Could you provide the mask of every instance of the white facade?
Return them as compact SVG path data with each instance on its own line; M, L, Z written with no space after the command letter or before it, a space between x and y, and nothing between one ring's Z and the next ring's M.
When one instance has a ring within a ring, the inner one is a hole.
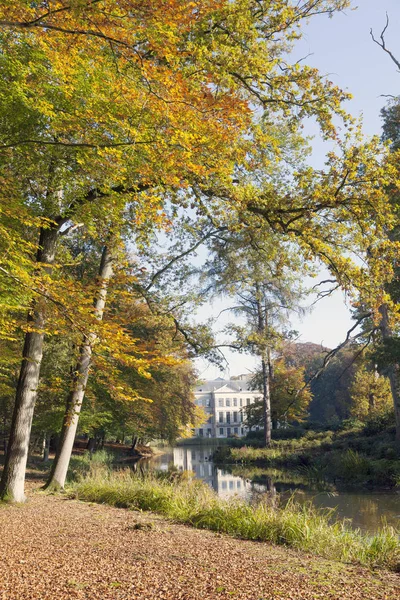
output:
M173 449L173 464L180 472L185 471L191 471L195 473L197 479L201 479L217 492L220 497L227 498L231 496L240 496L245 497L249 496L252 490L251 482L217 468L213 463L212 456L215 447L191 446L193 447L183 446Z
M218 380L208 381L197 386L195 392L195 401L196 405L202 407L209 418L203 424L194 430L194 435L198 437L213 438L242 437L246 435L248 430L245 424L245 407L250 405L260 398L260 392L248 389L248 381L244 380L230 380L216 379Z

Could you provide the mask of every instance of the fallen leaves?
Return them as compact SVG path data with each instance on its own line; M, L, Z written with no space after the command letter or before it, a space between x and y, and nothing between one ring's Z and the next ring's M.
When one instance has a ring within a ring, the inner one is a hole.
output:
M33 493L24 507L0 506L0 600L152 600L201 600L234 598L241 600L395 600L400 595L400 577L392 573L378 572L372 573L366 569L323 560L279 547L239 540L166 522L158 516L100 505L91 505L54 496Z

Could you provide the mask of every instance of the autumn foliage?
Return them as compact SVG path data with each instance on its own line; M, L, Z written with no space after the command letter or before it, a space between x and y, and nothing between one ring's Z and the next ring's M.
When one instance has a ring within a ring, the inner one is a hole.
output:
M394 178L395 168L378 140L364 141L342 104L348 96L312 67L290 60L290 51L301 34L301 23L315 15L332 14L349 6L348 0L269 0L139 1L83 0L32 2L20 0L0 3L0 110L9 117L0 122L0 306L0 339L4 349L1 367L6 382L3 390L17 389L13 417L8 398L11 435L0 494L23 501L23 481L35 401L39 398L39 417L50 424L53 410L59 427L61 405L69 398L62 429L66 431L82 407L86 393L93 406L98 400L100 413L115 432L123 419L133 433L171 438L185 431L197 418L189 394L194 375L188 359L199 348L180 321L181 298L165 307L165 299L143 284L143 250L161 236L173 237L184 214L245 240L266 241L285 257L297 254L302 264L323 262L354 301L360 294L378 320L380 306L385 302L395 316L397 308L384 291L394 268L382 268L381 256L392 266L398 245L385 235L395 221L384 189ZM323 169L315 171L301 159L308 146L302 135L302 118L315 117L323 137L336 144ZM350 131L345 139L340 139L333 123L338 117ZM24 339L20 376L14 372ZM108 255L109 270L103 271L103 256ZM360 264L359 254L369 258Z

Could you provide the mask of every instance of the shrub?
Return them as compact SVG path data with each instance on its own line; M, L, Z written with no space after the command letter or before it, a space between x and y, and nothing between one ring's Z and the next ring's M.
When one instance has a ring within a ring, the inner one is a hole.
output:
M368 419L365 425L364 430L365 435L370 436L381 432L386 430L394 424L394 413L392 409L380 414L378 414L373 416Z

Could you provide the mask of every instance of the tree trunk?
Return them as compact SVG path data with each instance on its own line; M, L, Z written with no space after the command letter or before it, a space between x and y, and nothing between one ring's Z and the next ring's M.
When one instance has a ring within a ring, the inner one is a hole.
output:
M369 392L368 397L368 415L370 416L375 412L376 404L376 382L377 382L379 378L379 374L377 365L375 363L374 368L374 377L375 381L372 387Z
M263 396L263 412L264 434L264 443L265 447L269 446L271 442L271 431L272 427L271 418L270 386L269 370L264 355L262 358L262 374Z
M44 333L44 320L45 298L34 301L27 318L28 328L25 338L22 360L17 388L10 435L4 469L0 485L0 498L15 502L21 502L25 501L24 486L25 475L32 421L37 393L43 351ZM36 259L37 263L46 263L44 269L50 274L54 262L58 238L59 226L57 225L47 228L42 228L40 233L39 246Z
M91 454L95 449L96 445L96 441L94 437L89 437L88 443L87 444L86 448Z
M271 407L270 384L270 379L272 371L272 364L270 356L270 348L266 345L266 340L268 333L268 312L267 305L263 306L262 297L259 284L257 282L255 286L256 292L256 299L258 323L258 333L262 339L260 349L262 372L263 404L263 424L264 428L263 435L264 446L267 447L271 444L271 431L272 427L271 418Z
M7 448L8 433L7 428L7 419L5 410L4 409L3 422L3 431L2 435L3 441L3 448L4 456L6 456Z
M43 457L42 459L44 463L47 463L49 460L50 440L51 435L47 432L45 432L43 438Z
M386 370L386 375L389 379L394 408L396 428L396 443L400 450L400 374L400 365L398 364L391 364ZM380 312L382 317L380 325L383 340L390 340L393 336L389 321L388 308L386 304L385 304L380 307Z
M92 333L84 337L75 371L72 387L68 399L58 448L51 473L45 488L63 488L64 486L71 456L83 400L89 375L91 363L92 347L96 339L96 334ZM102 321L107 295L107 290L109 281L113 274L112 263L112 257L107 245L103 249L99 273L99 293L94 305L96 318Z

